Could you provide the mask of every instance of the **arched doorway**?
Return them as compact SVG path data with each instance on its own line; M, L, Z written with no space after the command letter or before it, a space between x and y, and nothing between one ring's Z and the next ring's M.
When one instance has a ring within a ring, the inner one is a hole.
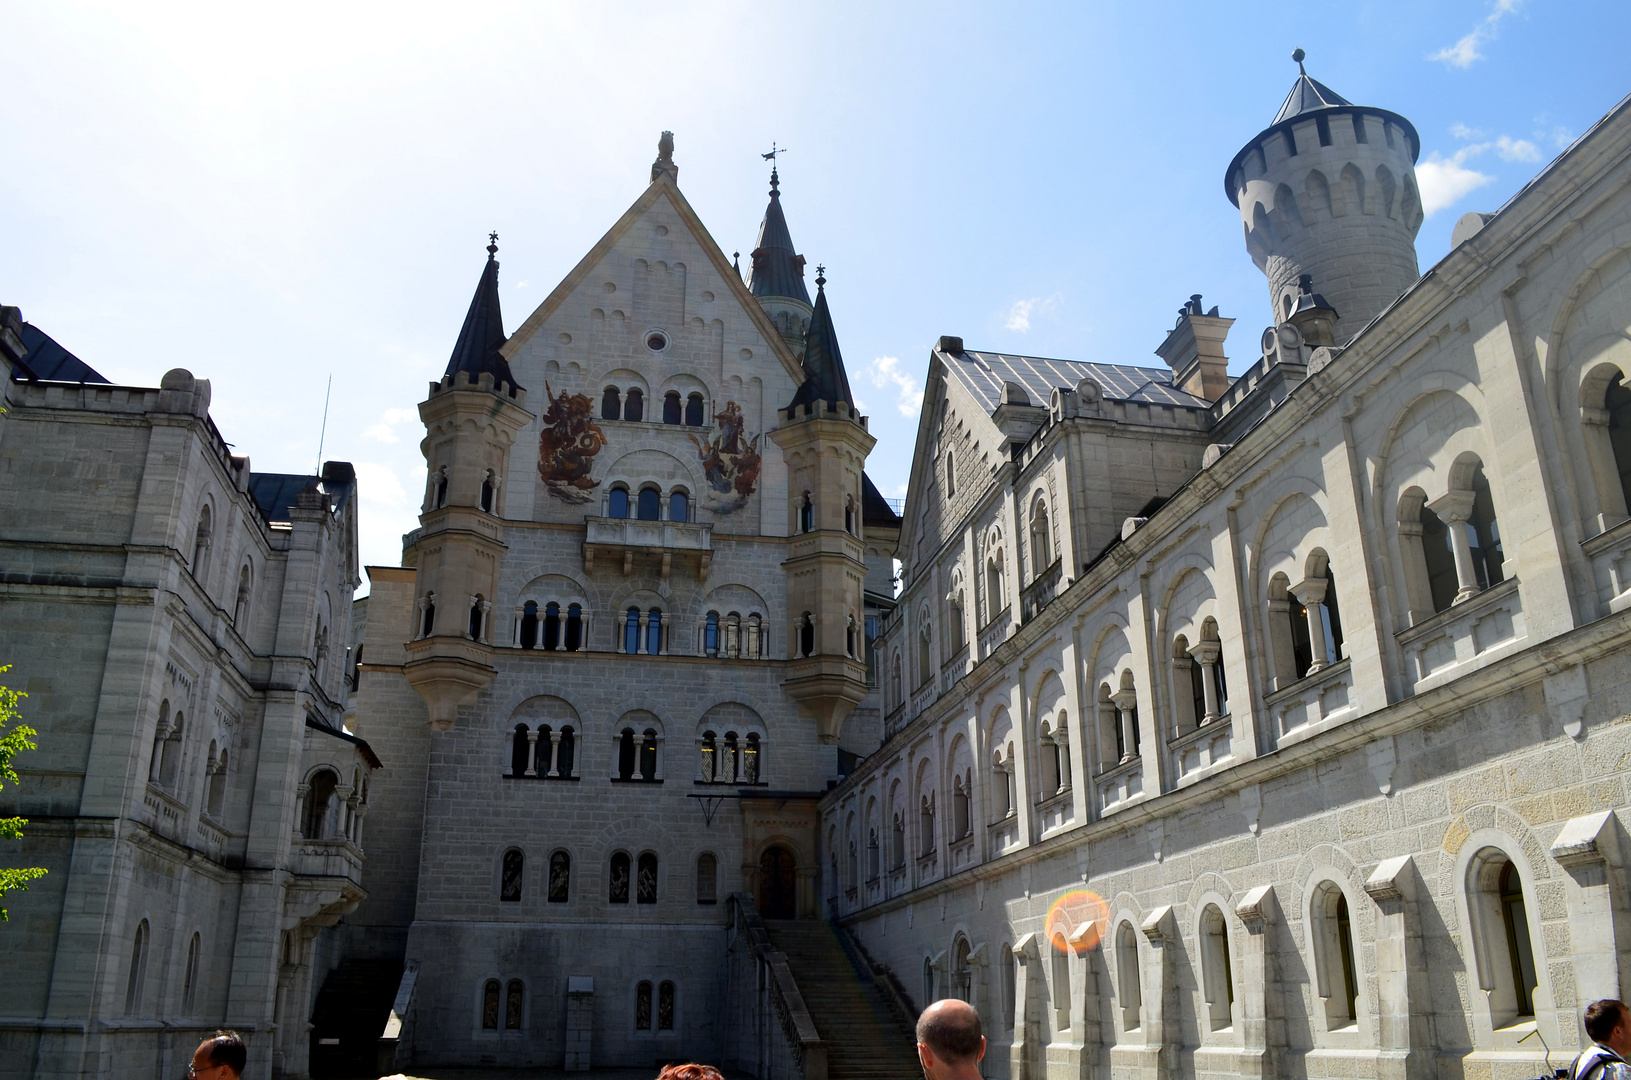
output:
M763 853L760 862L760 894L758 898L758 907L761 917L771 919L790 919L796 917L796 877L794 856L784 847L772 846Z

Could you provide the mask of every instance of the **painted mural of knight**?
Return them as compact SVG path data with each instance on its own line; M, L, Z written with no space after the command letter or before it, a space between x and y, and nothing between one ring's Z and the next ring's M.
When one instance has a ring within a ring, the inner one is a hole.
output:
M706 441L693 436L710 489L708 504L716 512L728 514L740 510L754 493L760 472L761 458L758 449L760 434L748 435L740 404L729 400L723 410L715 408L715 434Z
M589 501L600 482L590 478L595 458L606 441L604 434L592 418L592 400L584 394L569 394L566 390L555 396L546 382L546 392L550 397L550 406L544 418L540 436L539 473L549 491L554 497L570 503L580 504Z

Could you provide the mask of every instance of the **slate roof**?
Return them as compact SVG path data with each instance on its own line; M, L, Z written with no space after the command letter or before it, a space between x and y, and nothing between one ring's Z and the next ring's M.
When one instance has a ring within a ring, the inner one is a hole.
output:
M1354 105L1301 70L1299 76L1278 113L1272 122L1271 126L1320 109Z
M504 332L497 283L499 265L496 259L497 243L490 243L487 249L489 256L444 374L444 380L451 380L459 371L478 376L483 373L492 373L496 389L507 384L513 390L523 389L514 379L507 361L499 351L507 339Z
M862 518L863 526L872 526L894 528L900 528L902 523L901 517L897 514L878 490L867 474L863 471L863 481Z
M779 180L773 167L771 181L770 200L761 225L756 246L751 255L750 290L755 297L787 297L810 303L803 277L804 258L796 253L779 199Z
M1105 398L1197 409L1209 408L1208 402L1174 385L1172 369L1076 361L967 350L957 353L945 353L947 372L968 387L989 413L1001 404L1004 383L1013 382L1024 388L1033 406L1048 407L1054 388L1074 388L1083 378L1091 378L1100 385Z
M806 337L803 363L807 377L797 392L790 407L796 407L819 400L834 404L842 400L853 411L855 406L823 288L825 279L817 275L818 293Z
M20 335L27 352L14 370L14 378L54 381L109 384L108 380L37 327L24 322Z
M287 522L291 520L289 511L295 504L299 492L319 487L320 477L310 475L255 472L251 474L248 486L248 491L268 521Z

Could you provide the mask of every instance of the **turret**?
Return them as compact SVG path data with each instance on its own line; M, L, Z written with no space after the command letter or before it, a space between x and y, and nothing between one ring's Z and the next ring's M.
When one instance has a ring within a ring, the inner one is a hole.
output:
M801 359L813 311L803 279L805 258L795 252L780 202L778 174L773 165L770 183L769 201L751 257L749 288L795 354Z
M1244 146L1226 169L1225 191L1241 213L1248 249L1256 265L1267 275L1275 323L1284 323L1298 308L1298 297L1316 289L1335 312L1334 343L1344 344L1420 278L1414 240L1424 217L1413 168L1421 147L1418 134L1408 119L1386 110L1353 104L1306 74L1301 48L1294 53L1300 75L1272 124ZM1306 274L1312 287L1299 284Z
M807 377L782 415L782 425L769 434L784 454L788 470L789 531L793 538L786 561L788 668L783 688L816 723L820 742L837 743L845 717L867 694L866 678L863 586L867 570L862 539L864 464L874 442L851 394L824 292L823 269L818 267L818 294L810 319L803 362Z
M498 569L505 546L501 529L507 462L518 431L534 418L523 408L525 397L500 350L505 342L497 288L496 233L487 248L489 257L442 380L430 384L429 397L418 406L427 434L421 445L427 464L428 476L420 529L405 560L416 567L416 606L405 671L408 681L426 701L432 726L445 730L452 725L458 706L470 701L492 681L493 598L498 586Z

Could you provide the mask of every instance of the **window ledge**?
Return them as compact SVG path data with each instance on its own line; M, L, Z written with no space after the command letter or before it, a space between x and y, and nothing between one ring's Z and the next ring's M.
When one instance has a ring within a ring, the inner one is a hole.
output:
M1116 779L1138 770L1141 766L1141 755L1135 755L1127 761L1101 768L1095 779L1101 781L1107 781Z
M1505 600L1518 590L1519 579L1514 576L1484 590L1458 604L1454 604L1422 622L1395 633L1395 639L1402 645L1409 645L1466 616L1478 613Z
M1321 685L1335 677L1350 670L1351 666L1351 658L1344 657L1315 672L1311 673L1264 696L1265 705L1272 707L1314 687Z
M645 785L660 785L665 782L663 778L637 779L633 778L609 777L610 782L616 784Z
M581 780L581 776L558 776L550 777L541 773L534 776L520 776L507 771L501 774L502 779L530 781L569 782L577 782Z
M1224 714L1218 718L1208 723L1179 734L1168 741L1169 750L1180 751L1190 745L1224 733L1232 733L1232 722L1229 714ZM1331 670L1327 668L1320 673Z
M1626 540L1631 540L1631 517L1628 518L1588 539L1582 541L1581 546L1588 556L1595 556L1607 548L1613 547Z

